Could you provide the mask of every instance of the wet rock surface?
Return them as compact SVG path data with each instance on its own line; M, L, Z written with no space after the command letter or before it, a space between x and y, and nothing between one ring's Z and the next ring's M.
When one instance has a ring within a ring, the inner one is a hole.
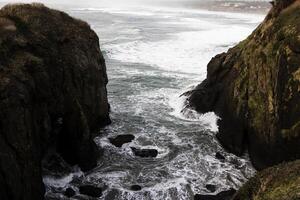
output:
M65 196L69 197L69 198L74 196L76 193L72 188L67 188L64 193Z
M157 157L158 153L159 152L155 149L139 149L132 147L131 148L135 156L146 158L146 157L150 157L154 158Z
M289 161L300 158L300 137L299 133L300 121L300 95L299 91L300 83L300 64L299 47L300 41L298 36L300 32L299 22L300 10L299 1L293 0L289 1L277 1L264 21L248 38L232 48L226 53L219 54L210 61L207 68L207 79L200 84L192 91L185 93L189 97L187 101L190 106L201 113L213 111L222 119L218 121L219 128L218 139L227 150L238 155L242 155L247 147L253 164L258 169L262 169L284 161Z
M133 185L129 188L133 191L138 191L142 190L142 187L139 185Z
M133 135L127 134L129 135L118 135L117 137L113 138L109 138L109 140L114 146L118 147L122 147L123 145L123 144L132 142L135 138Z
M110 123L106 88L107 80L105 63L100 50L98 37L85 22L75 19L62 12L49 9L41 4L19 4L5 6L0 11L0 114L0 196L2 200L11 200L22 199L39 200L43 199L45 190L42 179L41 161L50 146L57 149L62 158L72 165L78 164L83 171L89 170L97 165L98 149L94 142L92 133L97 131L101 127ZM52 164L52 168L61 168Z
M219 160L225 161L226 158L219 152L218 151L215 155L215 157Z
M231 200L233 196L236 192L236 191L237 190L231 189L227 191L223 191L215 195L206 195L196 194L194 198L194 200Z
M102 195L102 189L91 185L83 185L85 186L81 186L80 185L79 190L80 193L88 196L98 198L96 197L101 197Z
M215 187L217 186L210 184L208 184L204 187L206 187L206 189L213 193L214 192L215 192L217 188Z

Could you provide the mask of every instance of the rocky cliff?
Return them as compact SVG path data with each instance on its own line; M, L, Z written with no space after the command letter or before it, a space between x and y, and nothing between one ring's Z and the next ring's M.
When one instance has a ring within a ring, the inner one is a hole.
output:
M249 37L225 53L218 55L211 60L207 68L208 72L207 79L189 93L188 104L199 112L215 111L220 117L218 138L225 148L234 153L240 155L248 148L251 159L256 168L261 169L285 161L300 159L300 36L300 0L277 0L265 20Z
M85 22L74 19L64 13L49 9L40 4L9 5L4 7L0 10L0 125L0 194L1 200L39 200L43 199L44 193L41 170L41 161L49 146L56 146L58 151L69 164L77 164L84 170L89 170L97 164L98 149L93 141L92 133L110 122L106 88L107 80L105 63L100 50L98 37Z

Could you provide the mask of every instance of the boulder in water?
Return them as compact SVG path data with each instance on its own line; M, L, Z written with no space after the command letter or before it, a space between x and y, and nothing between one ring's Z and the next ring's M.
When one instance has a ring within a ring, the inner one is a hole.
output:
M139 149L132 147L131 148L132 150L135 155L141 157L157 157L158 153L159 152L155 149Z
M118 147L122 147L124 145L122 144L129 143L136 138L135 137L134 135L127 134L125 135L118 135L117 137L113 138L109 138L109 140L114 146Z
M69 187L69 188L66 189L64 193L65 196L69 197L69 198L74 196L76 193L73 189Z
M139 191L143 188L139 185L133 185L129 188L133 191Z
M219 152L217 152L215 156L218 160L224 161L225 159L225 157Z
M236 192L237 191L233 189L229 189L231 190L223 191L215 195L206 195L196 194L194 198L194 200L231 200L231 199L234 195Z
M208 184L204 187L206 187L206 189L213 193L214 192L216 191L216 186L211 184Z
M98 187L90 185L83 185L85 186L80 186L79 188L79 192L84 195L87 195L88 196L97 198L102 196L102 189Z

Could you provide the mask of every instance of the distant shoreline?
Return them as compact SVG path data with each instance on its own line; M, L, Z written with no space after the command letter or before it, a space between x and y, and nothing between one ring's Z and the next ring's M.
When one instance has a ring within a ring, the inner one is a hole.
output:
M236 1L232 0L226 1L215 0L213 1L207 1L203 2L195 1L190 1L186 2L184 6L191 9L203 9L211 11L218 11L231 12L246 13L250 13L265 14L270 10L271 6L272 5L268 2L264 1Z
M166 7L186 8L190 9L199 10L197 9L212 11L232 12L241 13L267 14L266 13L271 9L271 4L267 1L257 1L253 0L248 1L242 0L219 0L201 1L201 2L196 0L178 1L174 0L174 1L166 3L166 2L161 3L160 5ZM81 7L80 5L72 4L73 3L67 4L54 4L50 3L52 4L47 4L47 6L54 7L75 7ZM1 1L0 4L0 8L1 8L5 5L10 3L12 2L7 2ZM153 3L152 5L158 5L157 3ZM95 5L95 7L99 7L99 3L98 5ZM106 6L105 4L102 6Z

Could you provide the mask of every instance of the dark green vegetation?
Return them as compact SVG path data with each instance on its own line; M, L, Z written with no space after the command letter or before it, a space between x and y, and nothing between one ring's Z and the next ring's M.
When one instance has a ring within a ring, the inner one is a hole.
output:
M44 198L44 187L42 179L41 161L49 148L56 148L65 160L72 165L77 164L84 170L88 170L97 165L98 151L91 134L110 122L108 113L109 109L106 89L107 79L105 63L100 50L98 37L84 21L76 20L61 12L49 9L40 4L30 5L8 5L0 10L0 128L0 200L40 200Z
M187 92L189 105L199 112L215 111L220 117L218 138L224 147L238 155L242 155L247 148L255 168L262 169L287 161L294 161L287 164L283 164L261 171L253 178L234 196L234 200L293 200L300 199L300 162L296 160L300 158L300 0L278 0L273 3L274 6L262 24L246 39L228 51L213 58L208 65L208 78L192 91Z
M288 163L281 164L267 169L260 172L254 177L249 180L237 193L233 199L234 200L295 200L300 200L300 160Z

